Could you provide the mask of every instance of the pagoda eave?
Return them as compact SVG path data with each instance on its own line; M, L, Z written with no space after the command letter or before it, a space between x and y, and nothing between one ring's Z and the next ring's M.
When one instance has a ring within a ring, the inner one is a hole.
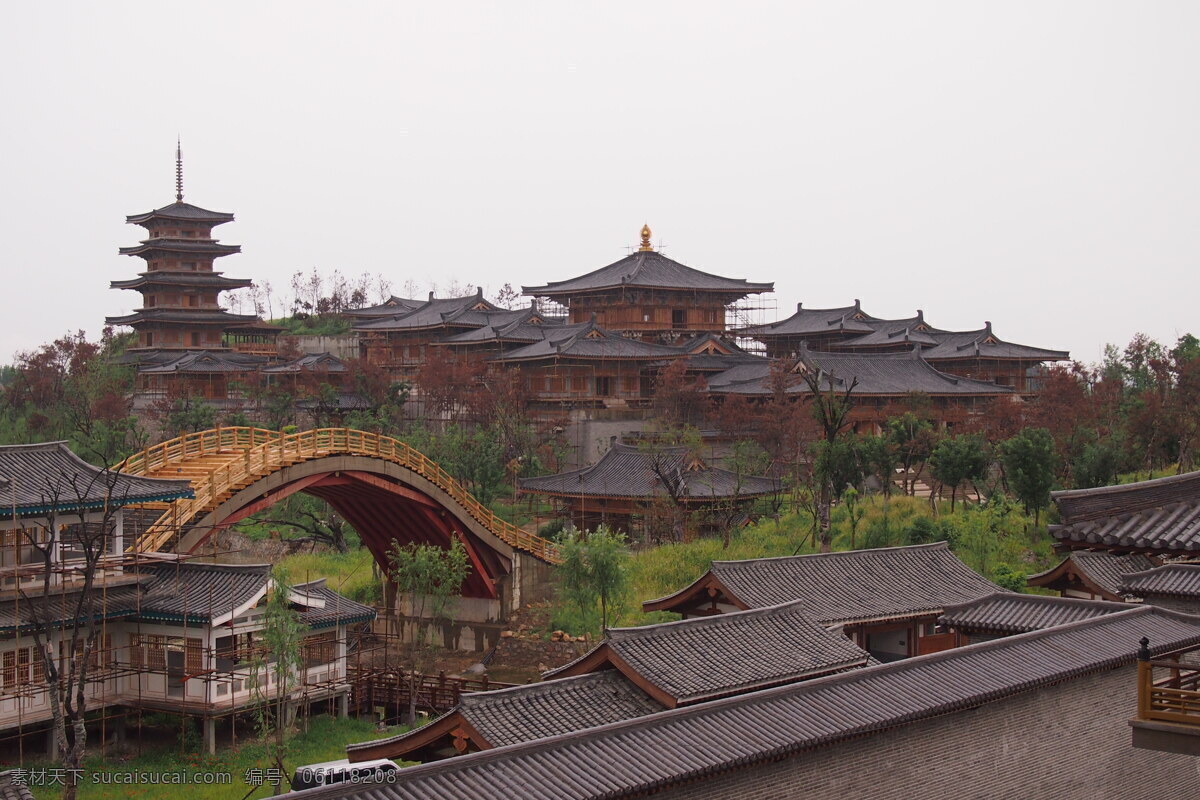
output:
M218 257L227 255L241 253L241 245L226 245L203 243L197 242L193 244L185 242L154 242L119 248L119 255L144 256L158 252L169 254L177 254Z
M251 279L235 278L227 278L218 273L194 272L150 272L141 274L138 278L122 281L110 281L110 289L137 289L153 286L161 286L169 288L186 288L228 290L250 287L253 283Z
M172 326L182 324L192 326L217 326L223 328L247 325L256 321L257 317L250 315L238 315L220 311L195 313L179 312L167 314L154 312L162 309L144 309L128 315L113 317L106 317L105 325L127 325L131 326L157 324Z

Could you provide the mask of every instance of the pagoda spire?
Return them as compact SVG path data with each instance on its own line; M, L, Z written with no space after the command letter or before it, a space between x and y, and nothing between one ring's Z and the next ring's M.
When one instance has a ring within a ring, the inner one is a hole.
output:
M182 202L183 198L183 173L181 147L181 142L179 137L177 137L176 164L176 196L177 202Z

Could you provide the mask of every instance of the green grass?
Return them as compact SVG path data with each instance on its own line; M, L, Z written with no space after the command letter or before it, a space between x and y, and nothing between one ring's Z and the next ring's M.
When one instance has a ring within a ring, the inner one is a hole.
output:
M378 604L382 599L381 582L374 577L372 566L374 560L370 552L363 546L342 554L332 552L298 553L285 557L280 564L287 569L290 580L294 583L302 583L321 578L327 578L327 585L332 589L355 601L367 604Z
M206 773L229 773L232 777L226 785L117 785L85 780L78 792L80 800L111 800L129 798L152 800L185 797L189 800L235 800L246 795L250 788L244 779L248 769L269 767L265 746L257 740L249 740L244 744L219 751L216 756L189 754L181 755L178 746L163 745L140 756L132 756L124 760L110 752L106 759L97 754L85 759L85 775L96 773L118 774L136 772L164 774L185 772L191 775ZM395 734L400 728L379 732L372 721L365 719L339 719L323 715L311 718L308 731L298 733L289 743L289 757L284 761L289 771L303 765L345 758L344 746L349 743L375 739ZM50 800L61 795L60 786L30 786L36 800ZM271 795L271 787L263 786L248 797L263 798ZM37 769L52 765L27 765L26 769Z

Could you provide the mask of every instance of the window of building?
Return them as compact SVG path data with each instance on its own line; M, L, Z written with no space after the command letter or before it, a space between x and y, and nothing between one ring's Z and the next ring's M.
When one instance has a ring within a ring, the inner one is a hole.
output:
M199 302L199 297L193 294L187 296L187 305L190 307L194 307L198 306Z
M144 333L144 339L145 345L149 347L154 345L154 336L153 332L148 331Z
M333 662L337 657L337 644L336 631L329 631L304 639L302 645L302 655L304 666L308 668Z
M197 347L201 345L201 338L199 332L191 332L191 345Z
M603 376L595 378L596 394L599 396L607 396L611 395L611 378L607 376Z
M197 266L196 262L183 262L183 267L185 270L194 271Z
M44 658L39 654L36 645L3 652L1 677L3 690L10 690L16 687L42 683L44 679Z
M686 310L682 309L672 309L672 328L677 329L684 328L686 325Z

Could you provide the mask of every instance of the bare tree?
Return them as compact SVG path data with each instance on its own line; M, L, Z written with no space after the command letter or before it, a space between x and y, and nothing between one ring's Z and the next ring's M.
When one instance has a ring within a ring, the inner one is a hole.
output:
M35 585L18 585L22 607L28 615L52 714L51 723L58 757L69 779L62 795L67 800L76 797L76 782L87 748L88 687L94 672L111 665L112 651L100 636L103 615L96 583L103 557L112 550L117 517L125 498L118 497L120 473L102 468L87 478L63 474L59 479L49 478L38 490L42 507L50 509L46 516L22 525L18 530L25 547L31 552L37 573ZM89 510L92 497L104 497L101 508Z

